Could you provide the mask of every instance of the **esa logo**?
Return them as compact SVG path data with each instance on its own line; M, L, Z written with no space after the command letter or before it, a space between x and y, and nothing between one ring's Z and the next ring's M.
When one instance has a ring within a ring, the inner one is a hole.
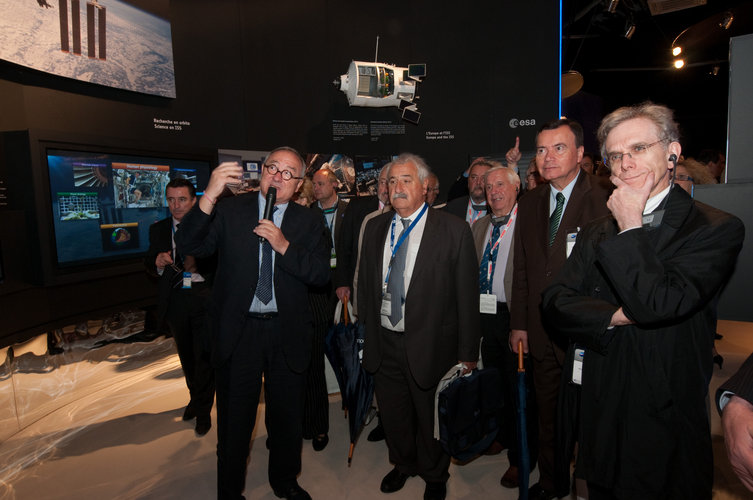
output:
M509 127L511 128L515 128L529 126L535 126L536 124L536 120L534 119L526 119L520 120L516 118L512 118L509 122Z

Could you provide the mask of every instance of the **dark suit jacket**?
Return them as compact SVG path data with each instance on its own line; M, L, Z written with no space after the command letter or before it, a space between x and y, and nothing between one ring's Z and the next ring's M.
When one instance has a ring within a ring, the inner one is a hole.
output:
M344 214L349 203L343 200L338 200L333 223L334 221L335 242L339 239L342 228ZM322 218L322 223L325 227L325 230L329 239L329 248L332 249L332 237L329 229L326 224L323 211L315 202L310 208L318 214L318 216ZM337 245L335 245L335 249L337 252ZM338 256L338 265L339 263L339 254Z
M254 192L224 199L218 203L210 216L202 212L198 203L185 215L175 238L181 252L199 256L209 255L217 251L218 264L209 311L213 326L213 358L217 365L227 360L235 348L253 298L258 279L259 255L259 237L251 231L258 223L258 193ZM296 372L301 372L307 368L310 358L313 321L308 305L307 286L323 286L329 279L329 248L321 218L312 211L291 201L287 207L280 229L290 244L284 255L275 254L274 284L284 346L284 354L289 367Z
M161 323L165 317L170 297L178 288L174 287L176 280L181 280L181 276L176 276L174 271L170 268L166 268L160 276L155 265L156 256L162 252L172 252L172 216L151 224L149 231L149 248L144 258L144 264L148 274L153 277L158 279L159 287L158 295L159 299L158 312L158 317ZM206 292L212 282L216 265L216 259L212 255L208 258L202 258L196 259L197 271L205 280L203 285L193 284L197 287L203 288L202 293ZM199 293L194 289L192 285L192 292Z
M487 241L487 231L491 223L491 215L487 214L476 222L472 227L472 232L476 249L479 266L483 257ZM514 234L517 223L517 216L512 226L513 243L510 247L507 259L504 262L498 258L497 265L505 265L504 280L503 285L507 303L509 309L512 293L513 272L514 250Z
M352 288L358 255L358 241L362 222L368 214L378 209L379 205L379 200L377 196L355 197L350 201L345 209L340 227L337 231L336 250L338 264L333 277L334 288L345 286Z
M566 260L566 235L583 227L590 221L610 213L605 205L610 193L595 181L595 177L581 172L574 187L562 218L552 247L548 247L549 235L549 208L550 188L548 184L537 188L525 194L519 201L518 219L516 223L514 266L511 315L511 329L527 330L528 334L529 350L536 359L542 359L546 347L550 340L541 319L541 293L563 266ZM563 354L562 345L554 350L561 359Z
M715 297L732 272L743 241L744 228L740 219L691 199L685 191L676 186L671 190L660 226L652 229L640 228L621 233L611 215L592 222L580 234L572 254L561 273L544 293L544 313L559 334L586 348L579 405L573 396L570 406L560 407L560 418L580 419L578 468L587 480L611 489L621 498L630 490L634 498L710 498L713 467L706 401L712 370L712 348L715 329ZM613 313L620 307L635 324L607 329ZM564 377L568 377L572 364L567 358ZM564 395L574 390L571 384L563 384Z
M447 370L459 361L474 361L478 359L480 332L478 266L470 228L464 221L439 211L428 209L425 215L427 219L406 297L405 308L405 338L407 354L412 376L418 385L427 389L436 385ZM380 334L383 273L382 256L394 211L372 218L366 225L362 249L358 289L359 318L366 326L363 366L372 373L379 369L382 358Z
M752 404L753 404L753 355L750 355L737 372L720 386L716 394L716 398L717 409L721 412L719 406L720 398L725 391L731 392Z
M461 218L464 220L466 219L468 204L470 197L471 196L467 195L462 197L453 199L447 202L447 203L443 209L446 212Z

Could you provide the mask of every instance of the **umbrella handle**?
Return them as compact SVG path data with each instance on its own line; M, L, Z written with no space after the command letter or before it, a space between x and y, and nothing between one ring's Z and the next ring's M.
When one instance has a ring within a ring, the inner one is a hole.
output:
M346 302L343 302L343 317L344 323L346 326L349 322L348 317L348 301L344 301Z
M523 344L522 340L519 340L518 345L518 372L521 373L521 372L525 372L523 354Z

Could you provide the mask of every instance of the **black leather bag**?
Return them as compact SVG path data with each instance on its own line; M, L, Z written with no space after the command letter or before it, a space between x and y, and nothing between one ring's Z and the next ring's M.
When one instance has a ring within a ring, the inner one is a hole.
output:
M501 380L498 370L492 367L473 371L469 375L456 378L438 393L437 412L440 441L447 454L460 461L465 461L483 452L491 445L501 424L498 417L503 403Z

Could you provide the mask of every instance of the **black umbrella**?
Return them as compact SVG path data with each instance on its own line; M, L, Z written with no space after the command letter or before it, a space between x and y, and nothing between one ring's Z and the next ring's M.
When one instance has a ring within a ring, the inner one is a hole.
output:
M339 322L332 328L331 342L332 354L336 361L330 360L340 385L342 398L349 418L350 444L348 459L348 465L350 466L355 444L371 408L374 391L374 384L372 376L363 368L360 362L364 338L364 328L357 320L349 321L348 316L348 305L346 302L343 306L343 320Z
M523 357L523 343L519 340L518 347L518 356L517 391L518 404L517 412L518 418L519 462L519 500L527 500L528 496L530 467L530 456L527 437L526 404L527 399L526 376Z

